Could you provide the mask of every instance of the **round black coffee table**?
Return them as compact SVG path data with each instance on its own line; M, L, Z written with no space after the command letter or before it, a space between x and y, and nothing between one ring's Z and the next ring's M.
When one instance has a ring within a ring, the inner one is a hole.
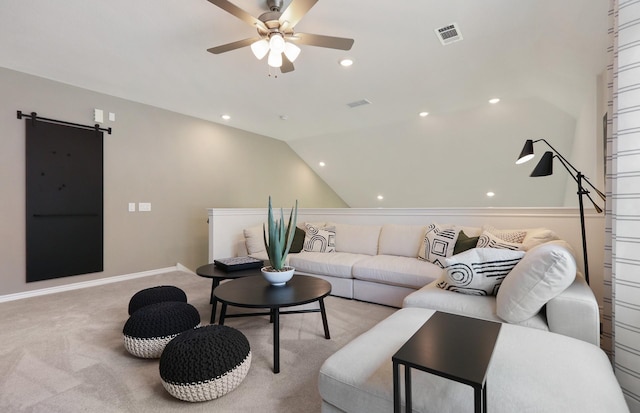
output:
M285 286L272 286L260 275L234 279L220 285L214 289L214 297L222 303L222 307L219 320L219 325L224 325L225 318L264 315L269 315L273 326L274 348L273 352L274 362L273 373L279 373L279 314L289 314L315 312L321 312L324 330L325 338L330 340L330 336L324 303L323 299L331 292L331 283L316 277L296 274ZM268 312L233 314L226 315L227 305L240 307L269 309ZM280 311L281 308L295 306L309 303L319 301L319 309Z

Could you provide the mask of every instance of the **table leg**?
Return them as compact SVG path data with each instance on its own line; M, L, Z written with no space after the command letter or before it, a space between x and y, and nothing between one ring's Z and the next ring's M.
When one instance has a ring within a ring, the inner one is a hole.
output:
M323 299L324 298L320 298L319 302L320 306L323 324L325 336L326 339L330 339L330 335L329 330L327 318Z
M273 311L273 320L274 330L273 335L274 347L273 352L274 350L273 358L274 356L274 373L279 373L280 369L279 350L279 308L275 308Z
M401 413L400 392L400 386L399 365L397 362L393 361L393 386L394 408L394 413Z
M411 372L411 368L407 365L404 366L405 372L405 411L408 413L412 413L412 393Z
M474 413L481 413L486 411L486 395L484 387L474 387Z
M215 322L215 318L217 307L217 300L214 295L214 291L216 287L220 285L220 280L213 277L212 281L212 285L210 297L210 304L212 304L212 311L211 315L210 324L214 324Z
M219 325L224 325L225 315L226 317L227 304L223 302L222 304L221 311L219 319Z

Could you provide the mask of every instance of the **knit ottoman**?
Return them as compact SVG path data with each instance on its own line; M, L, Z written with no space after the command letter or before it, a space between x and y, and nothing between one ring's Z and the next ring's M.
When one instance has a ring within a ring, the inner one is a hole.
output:
M185 292L180 288L173 286L156 286L139 291L133 295L129 302L128 311L129 315L131 315L137 310L145 306L161 302L170 301L187 302L187 298Z
M186 331L167 344L160 360L159 367L162 384L171 395L179 399L192 402L206 401L218 398L235 389L243 380L246 376L251 363L251 354L249 342L241 332L231 327L218 325L209 325L192 330Z
M123 329L124 345L128 352L135 356L143 358L159 358L166 344L179 334L198 326L200 322L200 316L196 308L185 302L170 301L157 303L145 306L134 312L127 321Z

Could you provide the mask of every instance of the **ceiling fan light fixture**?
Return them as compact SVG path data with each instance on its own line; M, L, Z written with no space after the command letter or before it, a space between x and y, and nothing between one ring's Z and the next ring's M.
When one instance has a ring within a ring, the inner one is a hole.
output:
M275 68L280 68L282 65L282 54L279 52L275 52L272 48L269 53L268 60L268 65Z
M269 42L265 39L261 39L251 44L251 49L256 58L259 60L263 59L267 54L269 51L270 47Z
M301 49L297 46L289 42L285 42L284 53L288 60L293 63L297 58L299 55L301 51Z
M272 52L281 53L285 51L285 41L281 34L279 33L275 33L270 36L269 45Z

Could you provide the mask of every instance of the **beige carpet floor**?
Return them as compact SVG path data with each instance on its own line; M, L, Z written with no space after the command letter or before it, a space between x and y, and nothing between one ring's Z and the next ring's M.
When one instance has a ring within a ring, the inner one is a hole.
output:
M200 403L183 402L170 396L161 384L157 360L138 359L127 353L123 346L122 329L128 317L127 308L130 297L140 289L160 285L175 285L185 290L189 302L199 310L203 324L208 324L211 312L209 303L210 281L188 272L176 271L107 285L0 303L0 412L137 412L319 412L321 401L317 388L318 371L325 359L354 338L394 312L392 308L334 297L325 298L331 339L324 339L320 313L291 314L281 316L281 373L272 373L272 327L266 316L227 319L225 324L241 330L249 340L252 352L252 363L246 378L238 388L219 399Z

